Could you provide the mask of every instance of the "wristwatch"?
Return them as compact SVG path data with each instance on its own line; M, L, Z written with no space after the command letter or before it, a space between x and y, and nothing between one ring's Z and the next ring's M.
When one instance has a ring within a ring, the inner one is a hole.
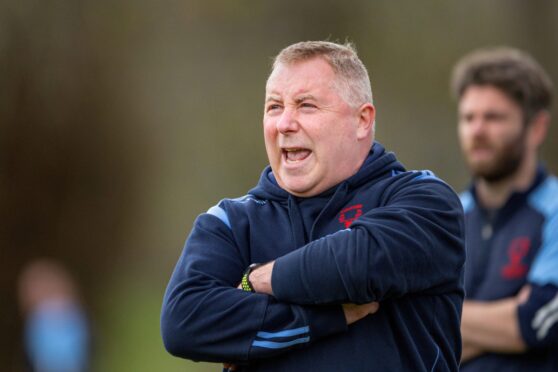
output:
M258 263L254 263L250 265L249 265L242 277L241 284L242 290L255 293L255 291L253 286L249 279L249 276L253 270L263 265L264 264Z

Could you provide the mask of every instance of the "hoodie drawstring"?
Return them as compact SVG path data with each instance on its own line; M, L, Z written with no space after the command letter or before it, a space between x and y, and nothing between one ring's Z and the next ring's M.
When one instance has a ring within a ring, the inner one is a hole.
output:
M316 240L315 234L315 230L318 223L321 220L328 217L331 218L335 216L339 210L346 202L345 198L348 193L349 186L348 182L344 182L340 185L339 185L335 192L326 205L319 214L315 220L310 231L310 241Z
M293 238L297 248L304 246L308 241L305 230L303 221L298 204L293 196L289 194L288 201L288 210L291 227L293 235Z

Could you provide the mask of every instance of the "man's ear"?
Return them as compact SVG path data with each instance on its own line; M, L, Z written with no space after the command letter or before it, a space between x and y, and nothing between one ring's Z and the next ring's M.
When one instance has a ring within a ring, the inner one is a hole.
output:
M360 140L367 138L371 135L373 136L374 132L375 120L376 111L374 106L370 103L364 103L358 110L359 119L358 123L357 134L357 138Z
M543 110L536 114L529 124L528 131L528 142L531 147L536 149L540 147L544 141L546 137L550 121L550 115L548 111Z

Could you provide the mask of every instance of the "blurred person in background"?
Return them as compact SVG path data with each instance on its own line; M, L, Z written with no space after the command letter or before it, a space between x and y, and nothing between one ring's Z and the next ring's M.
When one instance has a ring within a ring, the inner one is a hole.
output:
M461 348L459 322L463 297L464 224L460 200L450 187L428 171L407 171L394 155L374 140L375 111L368 73L352 46L326 42L301 42L285 48L276 58L266 86L263 125L265 145L270 165L263 171L258 185L244 197L223 200L198 217L168 285L163 304L161 324L164 343L170 353L184 358L225 363L225 369L243 371L453 371L458 370Z
M533 58L524 52L509 48L496 48L476 51L462 58L453 70L452 88L458 100L458 134L464 156L473 178L472 185L461 197L465 212L467 257L465 275L466 300L463 307L462 324L463 350L462 371L558 371L558 179L548 173L538 158L538 151L546 136L550 120L549 110L552 98L552 84L547 74Z
M39 259L28 264L21 273L19 280L19 294L20 304L25 317L25 352L32 371L39 372L80 372L89 370L89 334L87 322L79 300L76 285L69 273L59 262L49 259Z

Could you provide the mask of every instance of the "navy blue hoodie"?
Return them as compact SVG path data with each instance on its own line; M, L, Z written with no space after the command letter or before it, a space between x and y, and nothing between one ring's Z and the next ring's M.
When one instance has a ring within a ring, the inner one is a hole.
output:
M236 363L244 371L456 371L461 351L459 323L463 298L464 233L463 212L459 199L450 187L427 171L407 172L394 156L376 142L358 173L316 197L301 198L291 195L279 187L269 167L264 170L258 185L243 198L223 200L198 217L169 283L164 299L161 322L163 340L168 351L174 355L193 360ZM272 276L273 296L242 291L236 288L247 265L276 260ZM380 301L380 310L347 327L341 303L365 303Z

